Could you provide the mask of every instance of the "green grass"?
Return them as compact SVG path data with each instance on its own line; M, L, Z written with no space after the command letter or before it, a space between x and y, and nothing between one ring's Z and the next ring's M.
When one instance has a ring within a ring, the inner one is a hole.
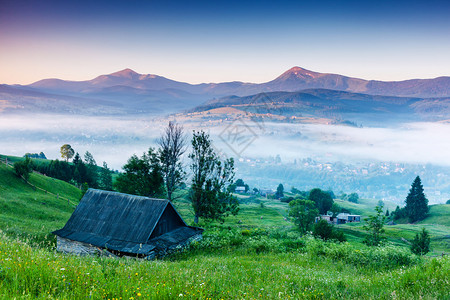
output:
M78 203L81 196L81 191L75 187L62 181L36 174L31 174L29 182L50 192L46 193L39 190L35 190L29 185L15 175L13 168L0 164L0 228L9 235L14 236L32 236L37 243L47 238L50 242L54 242L53 235L48 233L64 226L74 209L73 203ZM60 198L68 198L72 200L70 206L67 201ZM59 199L50 193L59 194Z
M437 205L431 205L430 208L429 213L426 219L419 222L417 223L420 224L438 224L448 226L450 227L450 204L441 204Z
M352 213L355 214L359 214L365 216L369 216L367 215L373 214L375 206L377 206L379 200L373 199L363 199L359 198L358 203L353 203L345 200L337 199L333 200L340 206L348 210ZM384 201L384 210L389 209L390 213L391 212L395 209L397 205L392 202L388 201Z
M335 299L339 298L352 299L419 299L443 299L448 296L450 259L446 257L419 261L411 266L403 266L387 269L377 269L355 265L326 255L318 256L303 252L247 254L243 253L193 253L175 260L157 261L153 262L99 257L80 257L60 254L43 249L33 248L20 242L14 241L0 233L0 298L77 299L85 298L100 299L170 299L174 298L203 299ZM359 253L355 250L355 257Z
M173 255L165 259L151 262L142 260L98 257L80 257L56 253L54 249L54 238L50 232L63 226L73 211L73 206L51 195L35 190L14 175L12 168L0 165L0 299L26 298L51 299L77 299L81 298L104 299L170 299L174 298L207 299L331 299L341 298L352 299L419 299L443 299L448 298L450 265L448 256L434 258L430 257L419 258L411 253L402 238L409 240L424 226L431 234L433 248L448 251L448 205L432 206L430 216L420 224L402 224L386 227L389 245L381 248L370 248L361 243L365 233L359 224L349 224L338 227L347 234L349 243L338 244L317 240L309 236L301 237L290 222L286 221L287 203L251 196L240 196L241 208L238 216L229 216L223 224L216 222L200 224L206 228L203 241L192 245L188 251ZM33 173L30 179L32 183L51 192L77 201L82 194L78 189L64 182ZM174 205L188 223L193 224L193 211L184 191ZM351 204L353 213L372 214L376 201L363 199L360 204ZM441 253L435 250L433 255Z

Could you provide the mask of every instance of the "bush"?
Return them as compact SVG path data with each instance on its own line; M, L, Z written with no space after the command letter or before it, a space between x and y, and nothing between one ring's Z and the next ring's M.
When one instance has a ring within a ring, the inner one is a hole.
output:
M313 230L313 234L315 237L319 237L325 240L331 239L333 234L333 225L328 223L326 220L322 219L320 221L315 224Z
M17 176L20 177L24 178L25 181L29 181L28 180L32 171L32 163L31 159L27 156L26 156L25 160L16 162L14 164L14 169Z
M313 231L313 235L316 237L320 237L324 240L336 240L340 242L342 242L346 241L345 234L341 231L336 230L333 225L327 222L327 221L323 219L314 225Z
M413 255L408 249L391 245L372 247L366 247L362 249L356 249L347 243L336 243L326 242L321 240L308 238L310 239L306 239L306 251L311 257L315 257L319 256L328 257L334 260L338 260L355 265L355 266L368 267L375 269L386 269L395 268L401 266L405 266L412 265L418 262L417 256Z
M420 233L417 233L411 245L411 251L415 254L419 255L423 255L427 254L430 250L430 238L429 234L424 227Z

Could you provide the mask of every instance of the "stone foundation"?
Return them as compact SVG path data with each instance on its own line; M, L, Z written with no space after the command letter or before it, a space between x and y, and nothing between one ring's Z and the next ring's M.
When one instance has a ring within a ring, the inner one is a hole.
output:
M71 240L57 236L57 249L55 249L59 252L68 253L79 255L101 255L103 251L99 248L90 244L85 243Z

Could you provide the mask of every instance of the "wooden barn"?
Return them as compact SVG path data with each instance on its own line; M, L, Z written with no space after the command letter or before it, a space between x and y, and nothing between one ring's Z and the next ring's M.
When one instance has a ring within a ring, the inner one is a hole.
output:
M189 226L185 223L170 201L99 190L89 189L83 197L71 217L63 228L53 232L57 237L57 250L62 252L78 254L93 254L112 253L116 255L126 255L152 259L156 257L161 257L170 252L183 247L195 240L201 240L203 229Z

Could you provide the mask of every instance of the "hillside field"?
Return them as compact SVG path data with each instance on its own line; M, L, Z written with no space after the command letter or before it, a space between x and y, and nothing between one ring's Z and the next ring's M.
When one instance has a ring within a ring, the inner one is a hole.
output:
M363 298L400 299L443 299L448 298L450 265L448 256L435 255L449 251L448 240L450 233L447 214L450 205L431 206L429 218L416 225L402 224L386 227L388 239L392 244L384 247L370 248L360 243L364 234L359 223L340 226L350 242L339 244L317 240L310 236L300 237L292 223L287 220L287 204L276 200L240 195L241 209L238 215L227 218L224 224L214 223L201 223L205 230L203 241L193 245L187 251L156 261L99 257L79 257L54 252L55 240L50 232L63 227L81 196L81 191L68 183L33 173L29 182L50 192L36 190L15 176L12 168L0 163L0 298L72 299L76 298L111 299L169 299L173 298L206 299L254 299L258 298L281 299L319 299L338 298L359 299ZM404 239L411 240L424 225L431 233L434 252L423 258L411 254ZM187 222L191 223L193 219L192 209L186 200L180 199L174 204ZM371 203L362 201L360 211L368 211ZM70 198L70 204L60 198Z

